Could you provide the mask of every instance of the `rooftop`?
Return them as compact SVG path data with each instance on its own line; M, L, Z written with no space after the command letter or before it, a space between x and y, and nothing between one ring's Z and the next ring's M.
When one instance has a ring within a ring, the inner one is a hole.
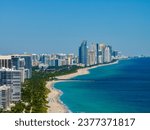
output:
M0 59L11 59L11 55L2 55L4 56L0 55Z

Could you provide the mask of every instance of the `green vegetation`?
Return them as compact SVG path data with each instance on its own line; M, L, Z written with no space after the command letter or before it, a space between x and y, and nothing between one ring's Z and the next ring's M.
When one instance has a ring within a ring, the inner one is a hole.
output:
M46 70L44 70L36 71L37 67L34 67L33 70L33 74L31 79L26 80L22 86L22 99L20 102L16 103L14 107L11 108L11 112L15 113L19 113L23 112L28 113L46 113L47 111L48 105L47 107L48 101L46 100L47 98L47 96L50 91L46 87L46 81L53 80L54 80L56 76L64 75L72 73L74 73L81 67L75 66L61 66L63 67L52 68L52 71ZM50 67L49 69L51 69Z
M2 107L1 109L0 107L0 113L4 112L3 111Z
M11 112L16 113L20 113L24 111L25 104L21 102L19 102L15 105L16 106L11 108Z
M11 112L16 113L26 112L27 113L43 113L47 112L47 103L48 103L46 99L49 92L49 90L44 86L46 86L47 74L46 74L39 72L33 72L33 75L31 79L26 80L22 86L22 101L17 103L16 103L15 107L13 107L11 108Z

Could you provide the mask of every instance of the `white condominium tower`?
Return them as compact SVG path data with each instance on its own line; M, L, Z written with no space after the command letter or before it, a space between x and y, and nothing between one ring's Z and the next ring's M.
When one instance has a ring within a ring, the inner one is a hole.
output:
M2 68L1 70L0 68L0 86L4 85L9 86L10 86L10 91L11 89L10 93L11 97L10 95L11 98L9 99L13 102L17 102L21 100L21 70L15 70L6 68Z
M10 103L10 86L2 85L4 86L0 86L0 108L5 109L7 109L9 107Z

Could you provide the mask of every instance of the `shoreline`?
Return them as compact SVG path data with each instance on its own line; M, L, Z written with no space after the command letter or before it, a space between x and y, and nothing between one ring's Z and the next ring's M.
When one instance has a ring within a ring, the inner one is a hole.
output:
M50 91L50 94L49 92L47 100L48 102L48 108L47 113L67 113L71 112L68 108L60 99L60 98L63 93L62 91L55 88L54 85L55 83L60 82L64 82L65 80L64 81L60 80L58 80L56 81L47 81L46 86ZM76 77L82 75L86 75L90 73L89 70L99 67L107 66L111 65L116 64L119 62L117 61L114 62L106 64L103 64L95 66L79 69L78 69L76 73L69 74L60 76L57 76L58 79L60 78L61 79L70 79L74 77Z

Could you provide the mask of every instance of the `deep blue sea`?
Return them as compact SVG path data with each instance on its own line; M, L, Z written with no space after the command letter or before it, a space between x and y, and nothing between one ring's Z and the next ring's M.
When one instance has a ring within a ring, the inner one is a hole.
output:
M140 58L136 59L122 60L117 64L96 68L90 70L90 74L75 77L75 79L81 79L81 81L74 81L60 82L55 84L54 87L61 90L63 94L60 98L63 102L72 112L77 113L150 113L150 58Z

